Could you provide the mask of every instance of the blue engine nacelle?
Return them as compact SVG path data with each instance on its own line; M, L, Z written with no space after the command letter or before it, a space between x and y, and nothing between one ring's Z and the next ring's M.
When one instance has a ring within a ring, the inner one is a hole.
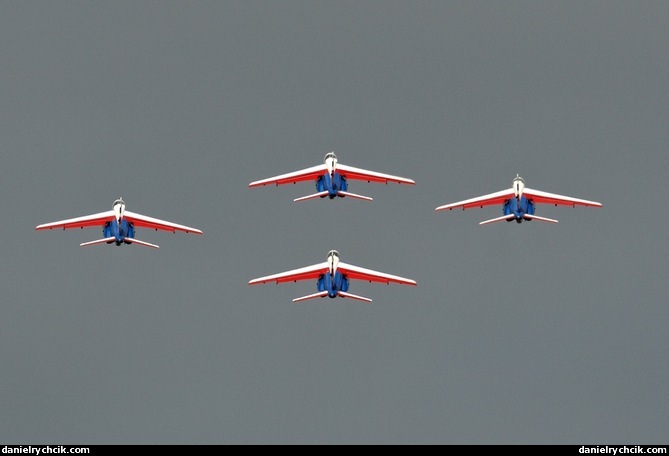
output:
M122 218L120 228L116 219L115 219L107 223L106 223L103 229L104 237L107 238L112 236L116 238L116 244L119 245L123 242L125 238L134 238L134 229L133 225L129 223L124 219Z
M349 287L349 280L338 271L336 271L334 277L328 273L320 276L317 283L317 287L318 291L328 291L328 295L331 299L337 297L337 291L342 291L347 292Z
M316 184L317 192L328 191L329 194L327 195L330 199L334 199L339 191L347 191L347 184L346 179L339 174L340 173L335 172L333 177L328 173L321 176L317 179Z
M512 198L506 201L505 202L503 208L503 215L509 215L513 214L515 216L515 220L520 223L524 220L523 215L526 214L533 215L535 211L535 207L533 203L523 196L522 196L519 203L518 198Z

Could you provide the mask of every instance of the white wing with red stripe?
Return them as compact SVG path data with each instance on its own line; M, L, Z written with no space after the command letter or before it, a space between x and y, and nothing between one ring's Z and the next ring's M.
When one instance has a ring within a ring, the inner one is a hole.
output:
M114 218L114 211L112 210L103 212L69 219L38 225L35 230L40 230L60 228L65 229L83 228L97 226L103 226L108 222Z
M321 164L316 166L297 171L284 174L256 181L250 183L248 187L253 187L271 185L279 185L314 180L328 171L325 164Z
M571 206L577 206L575 205L583 206L602 207L602 204L598 202L581 199L532 189L526 187L523 192L527 199L535 203L560 205Z
M406 178L363 169L341 164L337 165L336 170L347 179L361 180L370 182L385 183L391 182L395 183L415 185L415 181L411 179Z
M435 209L437 211L449 209L450 210L457 208L467 209L487 206L501 204L510 198L515 196L514 188L509 188L509 189L461 201L440 206Z
M203 234L201 230L187 226L151 217L125 210L124 217L136 227L140 227L173 232L180 231L188 233Z
M280 283L289 282L293 282L310 279L318 279L323 274L329 271L329 266L328 262L323 262L321 263L280 273L258 278L249 281L249 285L262 284L270 282Z
M416 281L398 276L348 264L347 263L339 262L337 269L349 279L352 280L360 280L364 281L386 283L386 284L393 283L408 285L417 285Z

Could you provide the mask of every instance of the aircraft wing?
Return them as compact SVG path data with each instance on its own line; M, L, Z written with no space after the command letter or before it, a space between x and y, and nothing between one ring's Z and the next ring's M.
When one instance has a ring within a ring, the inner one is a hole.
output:
M323 274L329 271L329 265L326 261L318 264L292 270L255 279L249 281L249 285L262 284L270 282L280 283L289 282L293 282L310 279L318 279Z
M297 171L276 176L256 181L250 183L248 187L253 187L269 185L279 185L313 180L327 172L326 164L322 164L316 166Z
M339 271L350 279L374 282L387 283L385 284L394 283L409 285L417 285L417 283L413 280L394 275L389 274L372 270L340 262L339 261L338 270Z
M362 180L370 182L386 183L391 182L403 184L411 184L415 185L415 181L411 179L373 171L370 171L354 167L341 164L337 164L337 171L347 179Z
M526 187L523 193L528 199L535 203L552 204L558 205L573 206L579 205L582 206L587 206L602 207L602 203L576 198L550 193L532 189Z
M462 207L463 211L465 209L501 204L515 195L513 188L509 188L509 189L461 201L437 207L436 211L449 209L450 210Z
M203 234L201 230L183 225L178 224L146 216L126 210L124 213L124 217L136 227L140 227L174 232L179 231L190 233Z
M83 228L97 226L102 226L115 217L113 209L105 212L74 218L44 224L36 226L36 230L40 230L60 228L65 229Z

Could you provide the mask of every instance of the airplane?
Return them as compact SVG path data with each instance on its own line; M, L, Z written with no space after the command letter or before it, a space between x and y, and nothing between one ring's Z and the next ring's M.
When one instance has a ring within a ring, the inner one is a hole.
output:
M569 206L585 206L602 207L601 203L594 201L590 201L527 188L522 177L517 174L513 181L512 188L489 194L437 207L434 211L449 210L462 207L463 210L471 208L480 207L496 204L503 204L503 216L480 222L480 225L503 221L510 221L514 220L518 223L535 220L553 223L559 223L556 220L535 215L535 204L549 204Z
M338 297L349 298L366 302L372 302L369 298L349 293L349 281L354 280L362 280L371 282L396 283L415 286L418 284L413 280L340 262L337 250L331 250L328 254L325 262L268 276L262 277L249 281L249 285L264 284L270 282L281 283L286 282L313 279L317 279L317 286L318 292L316 293L293 299L293 303L310 299L327 297L334 298Z
M369 182L386 183L391 182L415 185L415 181L405 178L362 169L349 166L339 163L334 152L330 152L325 155L323 164L301 170L256 181L250 183L249 187L265 186L273 184L277 186L284 184L315 180L317 193L294 199L295 202L302 201L318 197L323 198L350 197L370 201L374 200L369 197L348 192L348 180L361 180Z
M67 229L78 228L82 229L88 227L99 226L103 227L104 238L88 242L81 243L80 246L87 246L104 243L109 244L114 243L118 246L124 244L136 244L159 249L158 245L135 239L135 227L147 228L174 232L179 231L189 233L204 234L201 230L146 216L125 210L125 204L122 197L114 201L112 210L85 216L38 225L35 230L42 230L58 228Z

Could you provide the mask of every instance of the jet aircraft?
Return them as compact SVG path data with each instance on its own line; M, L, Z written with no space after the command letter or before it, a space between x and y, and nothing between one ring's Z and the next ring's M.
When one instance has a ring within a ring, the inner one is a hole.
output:
M415 181L405 178L357 168L339 163L334 152L330 152L325 155L323 164L297 171L251 182L248 187L272 185L279 185L314 180L316 185L317 193L294 199L297 202L319 197L324 198L348 197L371 201L373 198L348 192L348 180L360 180L369 182L386 183L391 182L415 185Z
M112 210L85 216L48 223L37 226L35 230L42 230L58 228L67 229L99 226L103 227L104 238L80 244L82 246L86 246L105 243L110 244L114 243L118 246L124 244L136 244L159 249L158 245L135 239L135 228L147 228L174 232L179 231L190 233L203 234L201 230L146 216L125 210L125 204L122 197L113 202Z
M525 221L537 220L546 222L559 223L556 220L535 215L535 205L540 204L549 204L569 206L583 206L602 207L601 203L594 201L590 201L527 188L522 177L517 174L513 181L512 188L489 194L437 207L435 211L458 208L466 209L497 204L503 204L503 216L480 222L480 225L503 221L510 221L514 220L518 223Z
M249 281L249 285L262 284L270 282L280 283L303 280L316 279L318 292L316 293L293 299L293 303L315 298L322 298L327 296L331 298L341 297L354 299L366 302L373 301L368 298L349 293L349 281L354 280L385 283L394 283L417 286L417 283L413 280L340 262L337 250L331 250L328 254L325 262L268 276L262 277Z

